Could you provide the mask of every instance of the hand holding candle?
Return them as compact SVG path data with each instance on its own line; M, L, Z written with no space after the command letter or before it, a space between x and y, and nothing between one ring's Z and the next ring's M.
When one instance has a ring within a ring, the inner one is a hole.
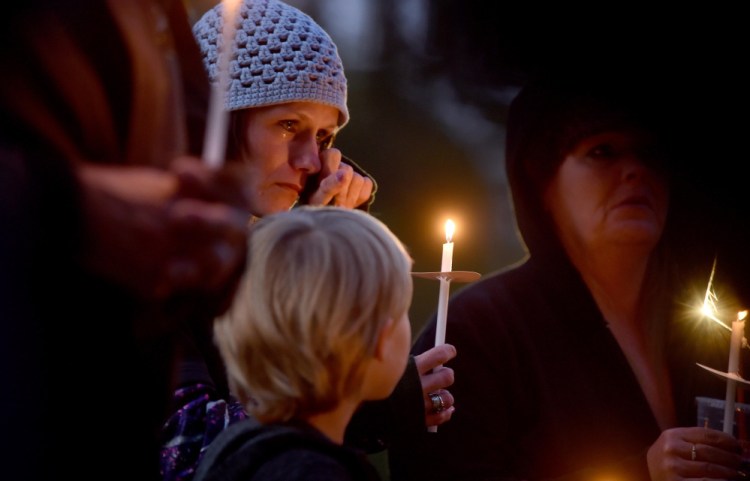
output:
M448 302L450 283L450 277L444 274L452 271L453 244L452 239L455 229L455 223L451 220L447 220L445 225L446 241L443 245L440 276L439 277L440 286L438 302L437 317L435 340L435 346L437 346L445 344ZM437 426L429 426L428 432L437 432Z
M420 277L440 281L440 289L436 325L436 336L435 345L437 346L445 344L448 303L450 282L454 280L457 282L473 282L481 277L479 273L470 271L453 271L452 267L453 255L453 237L455 230L455 225L452 220L448 220L445 225L446 243L443 244L441 267L440 272L412 272L413 277ZM428 432L437 432L437 426L428 426ZM432 369L437 369L442 366L439 365Z

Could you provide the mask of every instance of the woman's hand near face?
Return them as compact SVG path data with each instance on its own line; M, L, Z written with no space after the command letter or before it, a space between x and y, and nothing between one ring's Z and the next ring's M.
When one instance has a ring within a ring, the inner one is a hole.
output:
M350 208L356 208L369 200L373 190L373 183L371 179L358 173L349 165L341 161L341 152L337 149L327 149L320 153L322 166L319 176L320 180L319 187L310 198L309 205L325 205L332 204L339 207Z
M718 479L734 479L741 476L738 472L741 460L740 454L741 450L739 443L734 437L717 430L700 427L666 429L649 449L647 455L647 460L650 476L653 481L668 481L689 478Z

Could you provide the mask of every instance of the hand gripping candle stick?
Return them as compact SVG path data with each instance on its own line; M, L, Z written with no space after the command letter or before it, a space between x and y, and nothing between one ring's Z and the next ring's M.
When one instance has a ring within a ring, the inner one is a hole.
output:
M439 278L440 286L438 302L437 317L435 340L435 346L437 346L445 344L447 317L447 313L450 283L451 279L449 274L452 270L453 246L452 238L455 231L455 225L453 221L449 219L445 223L446 243L443 244L440 276ZM428 432L437 432L437 426L429 426Z
M435 342L436 347L445 343L448 305L450 283L453 279L458 282L470 282L479 278L480 274L468 271L452 271L453 249L454 245L453 240L453 236L455 232L455 224L452 220L448 220L445 225L446 241L443 245L441 268L440 272L413 272L412 276L438 280L440 281L440 288L438 302ZM437 432L437 426L432 426L428 427L428 432Z
M229 114L226 108L226 95L229 85L229 67L231 54L233 49L237 18L240 0L223 0L222 7L222 32L216 82L212 86L204 141L203 158L207 165L213 168L221 167L224 161L228 131Z

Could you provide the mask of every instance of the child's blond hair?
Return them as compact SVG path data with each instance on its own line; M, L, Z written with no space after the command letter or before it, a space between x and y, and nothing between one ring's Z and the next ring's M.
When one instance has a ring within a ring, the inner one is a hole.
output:
M301 207L269 216L254 224L249 240L248 266L232 307L215 325L216 340L226 364L232 390L261 422L278 422L326 411L334 407L341 398L357 389L362 377L363 361L373 356L379 333L389 319L398 319L407 313L412 298L411 259L403 245L381 221L361 211L330 207Z

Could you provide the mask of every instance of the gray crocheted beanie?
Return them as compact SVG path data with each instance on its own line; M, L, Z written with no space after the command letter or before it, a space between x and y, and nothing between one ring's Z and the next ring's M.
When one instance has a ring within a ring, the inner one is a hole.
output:
M310 17L296 8L277 0L243 0L237 17L236 46L230 60L230 83L226 108L233 110L299 101L309 101L332 106L340 111L339 126L346 124L349 119L347 104L347 82L337 48L328 34ZM223 2L208 11L193 25L193 32L201 50L210 81L214 83L218 81L218 53L221 46L221 37Z

